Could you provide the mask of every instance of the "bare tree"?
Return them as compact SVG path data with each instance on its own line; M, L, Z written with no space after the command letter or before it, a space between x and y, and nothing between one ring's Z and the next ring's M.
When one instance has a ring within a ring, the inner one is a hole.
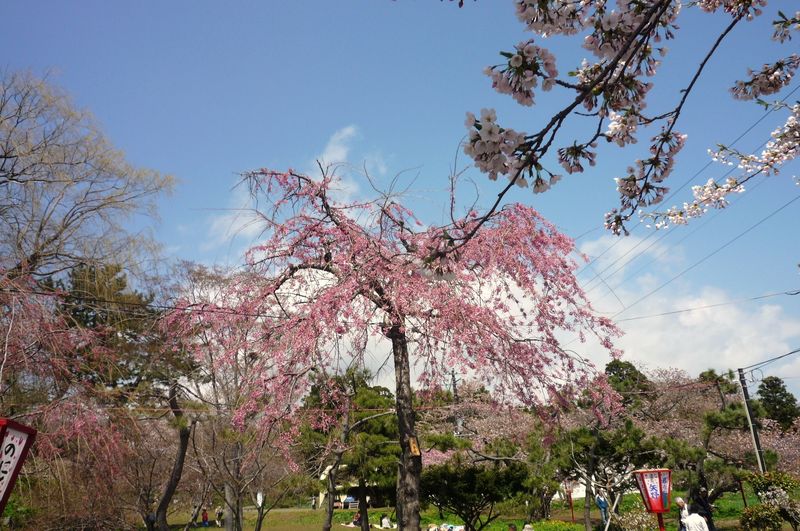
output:
M173 179L151 170L136 168L126 161L122 152L114 148L100 130L88 112L77 109L63 92L30 74L0 74L0 257L0 267L11 276L31 274L40 278L91 260L128 264L127 256L151 240L143 234L132 234L123 228L123 223L138 215L155 216L155 201L158 195L171 189Z

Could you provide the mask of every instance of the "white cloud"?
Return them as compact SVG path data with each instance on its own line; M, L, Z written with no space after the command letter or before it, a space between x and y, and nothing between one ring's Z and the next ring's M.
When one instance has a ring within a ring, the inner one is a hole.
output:
M207 240L200 245L201 250L208 251L227 245L242 244L249 246L261 233L264 227L253 208L253 200L246 186L237 186L233 191L227 207L221 213L210 216L208 223Z
M323 165L334 164L347 163L349 153L351 149L351 143L358 133L358 128L354 125L349 125L336 131L329 139L323 151L317 158Z
M388 165L383 154L379 151L374 151L366 154L364 157L364 165L368 173L373 176L382 177L388 173Z
M777 304L733 303L725 292L717 288L703 287L697 294L685 293L673 293L656 297L647 304L637 307L636 315L641 315L714 305L729 302L730 304L659 317L619 322L626 334L621 343L631 357L656 365L681 367L693 375L708 368L724 369L748 366L778 353L786 352L800 340L800 319L790 316Z
M599 284L604 281L612 286L617 285L631 272L656 270L666 268L672 268L683 261L683 251L679 248L669 248L659 243L660 237L664 232L653 231L643 238L633 235L622 238L610 235L604 235L597 239L584 242L579 248L580 252L586 255L590 261L581 274L581 279L585 284L585 289L594 289L594 285ZM645 276L639 280L646 280Z
M360 132L357 126L351 124L335 131L326 144L322 152L309 163L309 169L306 173L312 176L320 176L319 163L324 168L334 172L339 181L333 185L334 199L340 202L349 202L357 199L361 191L359 181L366 179L365 172L371 177L384 177L388 171L388 165L384 156L378 149L362 154L358 153L354 154L356 142L360 139Z
M229 265L240 263L244 254L255 242L262 233L264 226L254 208L254 202L246 186L238 186L233 190L226 208L208 217L205 225L207 229L204 240L199 246L199 250L205 253L216 251L221 255L207 258L210 263L217 263L220 259ZM332 186L332 196L336 202L351 202L358 198L360 191L358 181L364 178L362 174L365 169L371 176L383 176L389 170L381 151L373 151L357 159L358 163L354 164L349 160L353 157L353 146L360 136L358 127L351 124L336 131L331 135L321 152L308 163L305 173L313 177L320 177L319 163L324 167L334 172L338 179ZM177 228L182 234L191 229L185 225Z
M685 370L694 376L709 368L723 371L744 367L790 351L800 346L800 319L782 307L780 298L758 301L736 301L741 296L712 285L699 285L687 278L678 278L666 288L649 295L684 267L683 252L656 243L639 260L643 265L653 258L658 259L643 269L635 262L605 281L613 288L613 293L598 280L594 280L587 292L595 307L611 316L620 311L622 306L639 302L615 318L625 335L616 342L625 351L624 359L650 368L673 367ZM611 275L615 268L647 246L638 239L625 238L596 262L596 271L587 271L580 276L585 284L600 271L616 260L621 260L602 275ZM800 358L772 368L778 376L800 376ZM576 347L574 342L569 348L585 350L601 369L608 361L607 356L596 347ZM583 245L581 251L596 257L611 245L603 239ZM790 380L786 383L796 391L800 391L800 380ZM626 254L638 244L638 249Z

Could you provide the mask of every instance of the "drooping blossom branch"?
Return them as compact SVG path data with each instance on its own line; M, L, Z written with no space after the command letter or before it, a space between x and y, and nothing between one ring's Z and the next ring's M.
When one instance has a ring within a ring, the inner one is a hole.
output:
M533 38L519 43L513 51L501 52L504 62L486 69L496 91L511 95L519 104L534 106L537 87L547 91L556 87L575 93L575 99L544 122L537 133L529 133L501 126L493 109L482 109L479 118L469 112L465 124L470 134L463 150L474 160L477 168L493 180L502 175L509 180L485 215L490 216L499 206L512 186L531 187L535 193L547 191L561 179L547 157L554 142L562 144L557 150L558 162L567 173L580 173L596 163L598 141L603 139L623 147L636 143L643 131L657 127L657 134L651 134L649 156L636 161L623 176L615 179L621 204L606 215L606 227L618 234L627 231L625 225L635 214L662 202L669 190L665 183L687 138L675 129L684 105L711 57L715 55L726 37L739 22L759 16L766 2L762 0L703 0L689 4L708 13L724 12L731 19L701 59L674 107L657 115L646 113L648 94L653 85L648 79L654 75L668 50L660 42L674 38L681 4L671 0L636 0L617 3L613 10L605 1L553 0L545 3L535 0L516 0L516 14L527 30L543 38L553 35L583 36L583 47L595 57L594 62L586 59L568 74L575 80L559 79L556 57ZM789 84L799 62L795 53L751 73L750 80L737 82L732 91L737 98L748 99L775 93ZM593 120L597 124L587 129L586 137L564 142L559 133L570 117ZM790 32L798 28L797 17L790 18L779 12L780 19L775 21L775 39L782 42L791 38ZM466 233L467 240L475 233Z
M745 192L744 184L760 175L767 176L779 174L782 166L797 157L800 150L800 103L791 107L791 112L784 125L772 132L770 140L760 154L747 154L730 147L720 146L719 150L711 153L714 159L724 164L737 167L742 174L737 177L729 177L722 184L710 178L705 184L691 187L695 200L685 203L680 207L672 207L666 211L647 214L646 218L652 220L657 228L661 228L670 225L680 225L688 223L692 219L702 216L710 209L722 209L729 205L729 196Z
M324 370L335 374L340 367L364 364L369 345L398 331L407 337L422 386L445 378L453 366L460 372L479 375L501 395L513 396L529 406L541 403L554 388L568 397L594 379L594 369L582 358L565 351L559 346L558 331L571 331L583 338L593 336L614 355L612 339L617 333L610 321L593 314L573 276L575 265L567 258L574 245L531 209L513 204L495 213L476 236L456 253L446 252L479 222L475 211L445 227L423 227L410 211L396 202L385 199L337 206L328 195L334 179L328 174L318 181L298 173L263 170L248 174L249 183L268 208L260 212L265 225L265 241L249 252L252 271L227 285L223 303L237 315L202 312L202 308L176 313L170 326L186 335L189 345L194 334L215 331L217 348L223 358L245 350L252 352L262 376L245 383L250 389L240 410L263 416L274 407L288 407L309 383L308 370ZM248 334L230 338L220 331L246 320ZM199 356L208 348L196 342Z

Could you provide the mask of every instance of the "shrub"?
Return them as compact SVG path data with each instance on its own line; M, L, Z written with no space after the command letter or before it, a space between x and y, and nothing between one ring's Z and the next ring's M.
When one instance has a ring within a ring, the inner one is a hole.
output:
M763 530L770 531L774 530L778 531L781 529L783 520L777 507L762 504L745 508L740 518L740 523L743 529Z
M580 531L584 529L583 525L567 522L555 520L550 520L546 521L540 521L534 524L533 526L536 531Z
M800 487L800 481L788 474L781 472L769 472L762 474L752 474L747 477L747 481L752 485L755 492L760 497L765 493L775 488L779 488L788 493L793 491Z
M612 524L609 528L619 531L651 531L654 526L656 516L647 512L640 507L636 507L628 511L617 514L611 513Z

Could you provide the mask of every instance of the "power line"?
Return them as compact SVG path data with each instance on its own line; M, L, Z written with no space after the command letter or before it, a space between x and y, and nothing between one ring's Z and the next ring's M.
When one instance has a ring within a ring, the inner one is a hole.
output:
M662 202L666 203L713 164L714 160L709 160L703 167L686 180L678 187L672 190L670 194L664 198ZM728 145L732 147L751 131L768 116L776 110L777 106L772 106L759 118L748 127L730 143ZM657 231L652 231L645 238L605 268L595 275L589 282L593 281L622 258L623 258L644 241L650 238ZM584 271L598 259L618 245L622 238L618 238L615 242L605 250L591 260L588 265L581 269L578 274ZM779 103L783 103L797 91L800 90L800 85L798 85L783 98ZM735 168L731 168L720 177L723 178L733 172ZM630 232L636 230L642 223L641 219ZM643 253L639 253L626 263L630 263ZM756 149L760 149L768 142L766 141L759 145ZM664 236L658 239L659 242ZM652 245L645 249L649 249ZM617 273L618 269L613 273Z
M92 297L81 297L81 300L93 303L116 304L122 306L134 307L143 309L173 310L180 311L209 313L259 318L270 318L279 319L285 317L261 313L253 313L243 312L229 308L225 308L200 304L188 307L160 304L128 302ZM800 295L800 289L787 291L773 292L751 297L694 307L680 309L654 314L638 316L616 320L622 322L653 318L736 304L743 302L751 302L781 296L793 296ZM26 290L15 288L0 288L0 292L57 297L64 296L58 292L35 290ZM512 314L511 317L525 317L527 314ZM130 311L128 315L142 315L139 313ZM123 309L120 313L126 313Z
M597 274L597 278L604 273L628 255L642 244L659 233L659 237L652 241L646 247L624 262L606 276L609 278L616 274L643 255L655 245L659 243L674 232L674 227L670 227L664 230L655 230L650 232L634 246L608 265ZM677 243L683 241L700 230L721 213L717 210L713 215L708 217L701 223L695 225L691 231L683 236ZM595 279L591 279L587 284L586 292L589 293L598 287L596 285L589 287L587 286ZM658 257L654 258L644 266L635 271L638 272L664 254L663 250ZM729 169L722 177L730 174L733 170ZM623 282L617 284L617 288L621 287Z
M755 301L783 295L795 295L799 292L776 292L748 298L743 298L725 302L711 304L670 311L655 314L639 316L622 319L619 319L615 322L622 322L638 320L672 315L706 309L719 307L746 302Z
M243 312L228 308L222 308L209 303L198 303L184 306L150 303L143 303L128 301L111 300L98 297L73 296L67 293L31 289L11 288L0 288L0 292L12 293L43 296L59 298L60 297L72 297L86 302L110 304L129 307L138 308L145 310L168 310L209 313L259 318L280 318L283 316L258 313ZM133 315L142 315L132 312L128 312Z
M668 285L732 244L789 206L800 198L799 194L763 218L700 259L661 285L642 296L624 309L613 315L612 318L616 317L648 298Z
M764 367L763 366L774 362L800 352L800 347L787 353L768 359L746 367L743 367L740 369L745 370Z
M624 262L607 276L609 278L618 273L628 265L644 254L655 245L659 243L668 236L674 233L674 227L670 227L669 229L661 231L652 231L643 239L632 248L619 257L600 272L598 276L606 271L639 246L657 233L661 234L657 239L653 241L646 247L629 259ZM692 230L685 234L675 243L676 245L684 241L704 228L721 214L721 210L717 210L712 214L705 217L701 222L694 224ZM666 253L667 249L665 248L650 260L629 274L615 286L618 290L623 284L625 279L631 277L651 264ZM752 187L749 194L735 198L730 205L735 205L745 198L751 197L753 191L762 185L768 179L764 178ZM723 178L731 174L735 168L730 168L719 178ZM587 288L585 293L590 293L598 287L597 283L596 285ZM757 149L763 147L768 142L764 141ZM593 279L588 282L591 283Z

